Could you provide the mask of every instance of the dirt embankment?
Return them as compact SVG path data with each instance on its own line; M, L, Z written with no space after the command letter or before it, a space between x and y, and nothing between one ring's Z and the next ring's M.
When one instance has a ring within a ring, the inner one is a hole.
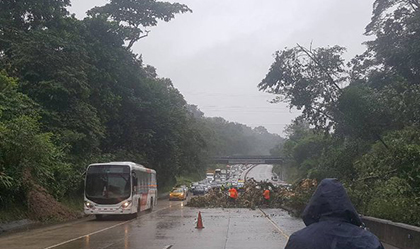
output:
M28 217L33 220L40 221L63 221L77 218L78 214L57 201L47 190L35 182L30 172L26 171L24 174L24 180L26 187L27 191L26 198L27 196L28 213Z

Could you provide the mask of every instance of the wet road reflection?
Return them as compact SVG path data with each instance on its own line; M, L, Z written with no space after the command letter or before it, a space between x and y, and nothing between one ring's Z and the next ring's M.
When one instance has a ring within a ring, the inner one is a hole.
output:
M91 248L89 247L90 243L90 236L89 235L85 237L85 242L86 248Z
M124 246L125 244L124 248L127 249L129 248L128 239L129 235L128 237L128 226L125 226L124 241Z
M97 235L91 241L90 248L132 248L141 249L145 248L154 249L160 249L164 248L168 245L173 245L173 248L227 248L231 249L238 248L283 248L288 239L277 231L258 210L234 209L207 209L201 210L203 218L205 229L201 230L195 229L195 225L198 209L185 207L179 205L147 216L143 216L123 226L123 236L119 235L119 227ZM297 222L292 217L286 222ZM58 248L72 248L74 244L67 246ZM117 240L124 236L124 240ZM284 222L288 219L285 217Z
M186 207L184 202L178 201L164 201L152 212L145 212L136 219L127 220L110 217L102 221L89 220L75 224L71 224L57 228L9 237L0 237L0 247L9 249L18 248L47 248L72 249L76 248L91 249L103 249L107 248L124 249L132 248L139 249L162 249L170 245L174 248L197 248L204 249L225 248L229 249L260 248L283 248L287 240L285 234L289 234L300 228L303 223L299 220L290 217L286 212L279 210L269 210L267 214L272 215L272 220L282 227L283 234L263 215L258 210L238 209L201 209ZM198 211L201 211L205 228L201 230L195 228Z

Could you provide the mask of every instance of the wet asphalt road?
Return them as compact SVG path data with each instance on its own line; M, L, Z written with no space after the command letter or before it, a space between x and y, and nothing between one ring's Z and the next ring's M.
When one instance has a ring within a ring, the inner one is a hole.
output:
M6 235L0 236L0 249L31 249L40 248L75 249L79 248L88 249L103 249L108 248L123 249L199 249L245 249L249 248L280 249L284 248L290 235L305 226L300 219L293 218L285 210L275 209L252 210L248 209L202 209L186 207L186 201L175 201L161 200L152 212L145 211L136 219L128 220L111 216L103 221L97 221L89 217L73 222ZM272 165L258 165L248 172L248 176L258 180L270 179L271 175ZM198 211L202 213L204 229L200 230L195 228ZM386 244L385 249L394 249Z
M273 165L266 164L262 164L256 166L249 171L247 175L247 179L253 178L257 181L267 181L265 180L271 181Z
M273 172L272 174L273 165L267 164L261 164L259 165L258 165L249 170L247 174L247 179L253 178L257 181L267 181L273 183L274 185L278 184L282 184L286 183L280 180L276 181L274 181L272 180Z
M158 205L153 212L145 212L136 219L128 220L118 219L111 217L104 221L97 221L92 218L88 218L74 222L4 236L0 236L0 248L14 249L51 248L82 248L97 249L114 248L118 249L123 248L147 249L180 248L237 249L254 248L275 249L284 248L290 234L304 226L301 220L290 217L285 211L276 209L261 210L237 209L198 209L184 206L185 202L176 201L170 202L163 199ZM204 229L200 230L195 228L198 211L202 213Z

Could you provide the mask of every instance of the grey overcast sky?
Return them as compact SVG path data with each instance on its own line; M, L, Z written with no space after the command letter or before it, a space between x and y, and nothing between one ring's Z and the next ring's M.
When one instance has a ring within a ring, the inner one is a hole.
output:
M160 77L170 78L189 103L197 105L208 117L219 116L231 121L242 123L252 127L264 126L271 132L283 135L284 128L300 113L296 110L289 110L286 104L272 104L268 102L274 96L258 91L257 84L263 79L274 59L273 55L275 51L300 44L306 46L313 42L313 47L332 45L340 45L347 48L346 59L363 52L365 48L361 43L370 38L363 36L365 26L370 22L373 0L181 0L176 2L187 4L194 12L178 15L169 23L161 22L157 27L153 27L148 37L141 40L133 46L133 51L142 55L144 63L156 67ZM89 8L106 4L108 0L72 0L71 12L82 19Z

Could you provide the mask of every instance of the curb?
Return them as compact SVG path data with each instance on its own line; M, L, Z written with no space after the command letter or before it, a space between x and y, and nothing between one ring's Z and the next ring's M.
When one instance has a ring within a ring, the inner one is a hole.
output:
M0 223L0 235L7 232L15 230L27 228L31 226L32 225L37 224L37 222L27 219L21 219L23 220L18 220L5 223Z
M10 233L18 232L22 231L35 229L45 227L54 226L67 223L76 222L80 220L85 219L91 215L85 215L83 211L81 212L79 217L78 215L77 218L60 221L50 222L52 223L46 222L42 222L34 220L26 219L18 220L5 223L0 223L0 236Z

